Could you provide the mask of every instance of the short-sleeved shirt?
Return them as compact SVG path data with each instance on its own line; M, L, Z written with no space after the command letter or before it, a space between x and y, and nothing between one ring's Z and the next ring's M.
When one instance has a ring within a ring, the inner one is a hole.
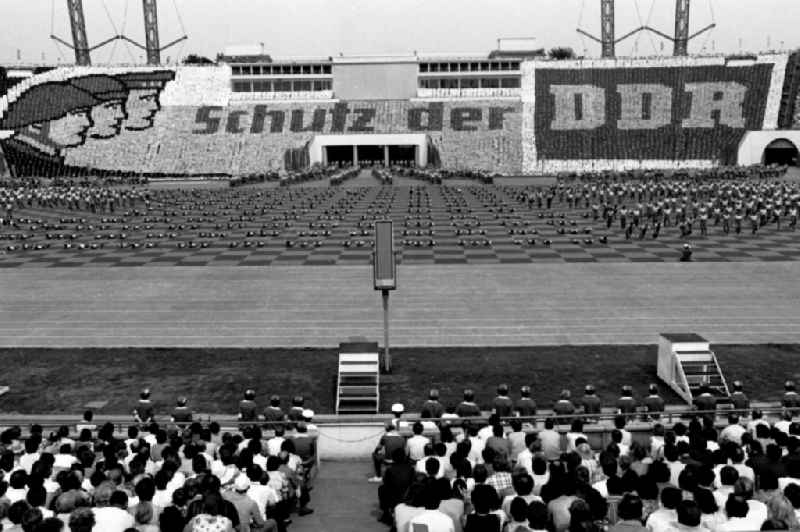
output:
M385 453L385 459L390 460L397 449L405 450L406 442L405 438L396 432L392 432L383 435L380 440L379 447L383 448Z

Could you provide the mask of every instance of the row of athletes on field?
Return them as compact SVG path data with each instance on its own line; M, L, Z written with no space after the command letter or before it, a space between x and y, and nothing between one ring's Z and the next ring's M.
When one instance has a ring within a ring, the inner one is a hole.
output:
M584 208L594 221L602 221L609 230L616 222L629 239L635 231L646 232L649 228L656 236L662 228L677 227L685 237L698 228L701 235L706 236L710 224L717 226L726 234L732 231L739 234L748 223L753 234L766 225L774 223L779 230L784 222L792 231L797 227L800 190L797 183L771 180L754 182L720 181L701 183L694 181L667 181L585 184L578 186L560 183L546 189L518 191L514 196L517 200L537 209Z

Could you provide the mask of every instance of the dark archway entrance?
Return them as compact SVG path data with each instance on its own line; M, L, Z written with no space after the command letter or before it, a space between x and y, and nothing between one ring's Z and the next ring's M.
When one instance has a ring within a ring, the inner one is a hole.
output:
M334 146L325 146L326 154L326 160L328 165L347 166L353 164L353 146Z
M798 164L798 149L796 145L787 139L775 139L764 149L763 162L766 166L771 164L795 166Z
M417 158L416 149L417 151L417 146L401 146L393 145L389 147L389 155L388 153L389 164L393 166L415 166Z
M379 145L358 145L357 149L358 163L363 166L379 166L384 164L384 147Z

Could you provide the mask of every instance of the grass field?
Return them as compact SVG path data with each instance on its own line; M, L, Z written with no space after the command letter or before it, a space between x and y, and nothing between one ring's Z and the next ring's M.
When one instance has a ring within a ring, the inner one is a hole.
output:
M11 391L0 399L0 408L5 413L80 413L88 401L109 401L101 413L120 414L129 412L141 387L148 386L165 413L178 395L187 395L196 412L234 413L243 388L256 388L262 404L270 393L280 394L286 403L292 394L304 394L308 406L320 413L333 413L337 354L335 349L22 349L0 349L0 363L4 369L1 384L11 386ZM494 393L494 386L502 381L511 385L515 396L520 385L532 385L537 402L547 408L563 387L579 395L584 385L593 382L605 402L614 401L622 384L633 385L636 397L643 395L649 382L656 382L656 346L616 346L559 346L471 348L397 348L392 351L394 361L393 374L382 376L381 411L388 411L391 402L404 402L408 411L418 410L430 387L440 388L445 404L457 402L464 387L475 388L480 403L486 408ZM743 380L752 399L767 401L779 398L785 378L800 378L797 367L800 345L713 345L726 378ZM669 402L679 403L678 397L667 393Z

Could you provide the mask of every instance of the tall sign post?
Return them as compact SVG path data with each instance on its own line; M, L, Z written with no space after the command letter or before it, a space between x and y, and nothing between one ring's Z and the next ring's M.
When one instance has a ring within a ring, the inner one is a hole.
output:
M384 373L391 373L391 358L389 346L389 292L396 289L396 262L393 241L393 225L391 220L375 221L375 245L373 259L373 266L374 288L382 292L382 297L384 320Z

